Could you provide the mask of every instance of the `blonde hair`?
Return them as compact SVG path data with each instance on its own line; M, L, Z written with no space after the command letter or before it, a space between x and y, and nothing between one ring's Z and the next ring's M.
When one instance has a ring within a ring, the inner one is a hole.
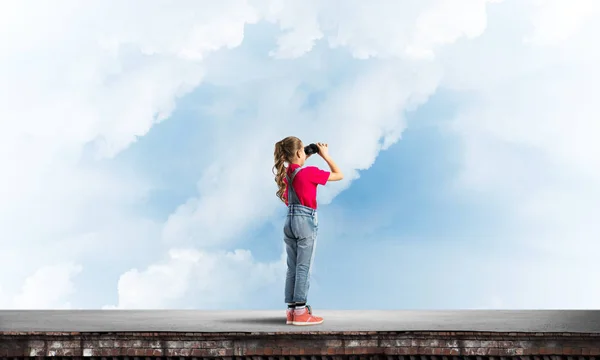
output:
M295 153L302 148L302 144L301 140L293 136L289 136L275 144L273 172L275 176L275 181L278 187L276 194L279 199L283 202L286 202L283 196L286 185L284 181L286 171L285 162L291 163L291 161L294 157Z

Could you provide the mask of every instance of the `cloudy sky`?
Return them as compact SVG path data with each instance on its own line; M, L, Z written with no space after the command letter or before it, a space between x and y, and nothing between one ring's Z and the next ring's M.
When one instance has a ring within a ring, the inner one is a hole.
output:
M0 9L0 308L120 308L283 309L284 253L281 228L286 209L275 196L276 186L271 175L273 144L287 135L330 143L331 154L347 175L343 181L320 188L320 231L309 301L315 309L350 309L598 308L600 301L598 254L600 250L600 70L600 2L593 0L307 0L133 1L125 2L60 0L51 2L2 1ZM318 157L308 164L326 167Z

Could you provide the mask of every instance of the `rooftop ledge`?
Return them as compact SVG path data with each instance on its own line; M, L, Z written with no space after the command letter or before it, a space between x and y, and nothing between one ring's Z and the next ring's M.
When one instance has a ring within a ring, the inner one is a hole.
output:
M478 360L498 360L513 358L524 360L593 360L593 356L600 356L600 311L314 311L325 318L324 324L308 327L285 325L285 311L198 311L176 310L170 311L82 310L78 311L0 311L0 359L57 356L65 358L148 359L180 358L278 360L331 360L354 359L447 360L469 359Z

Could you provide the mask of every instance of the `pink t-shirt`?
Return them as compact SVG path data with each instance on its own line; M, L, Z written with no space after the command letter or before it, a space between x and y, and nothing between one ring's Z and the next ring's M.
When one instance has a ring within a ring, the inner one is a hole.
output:
M317 209L317 202L316 198L317 194L317 186L326 184L330 176L330 172L318 168L314 166L307 166L298 172L293 180L294 189L301 205L316 209ZM289 164L287 171L288 176L291 176L294 171L300 166L296 164ZM283 178L286 184L286 188L284 194L285 203L288 204L287 193L288 195L287 182L287 178Z

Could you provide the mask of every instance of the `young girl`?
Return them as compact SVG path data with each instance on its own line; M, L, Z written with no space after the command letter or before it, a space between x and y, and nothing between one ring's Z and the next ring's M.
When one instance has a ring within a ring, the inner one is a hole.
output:
M316 243L318 226L316 197L317 191L317 185L324 185L329 181L340 181L344 175L330 157L327 144L317 143L318 153L328 164L331 171L325 171L313 166L304 167L304 163L308 157L305 153L302 141L295 137L289 136L275 144L274 159L275 182L278 186L277 196L288 206L288 213L284 227L284 240L286 245L287 259L287 271L285 287L285 301L288 305L287 314L287 324L300 325L314 325L323 323L323 318L313 316L310 306L306 305L310 273ZM285 163L289 164L286 169Z

